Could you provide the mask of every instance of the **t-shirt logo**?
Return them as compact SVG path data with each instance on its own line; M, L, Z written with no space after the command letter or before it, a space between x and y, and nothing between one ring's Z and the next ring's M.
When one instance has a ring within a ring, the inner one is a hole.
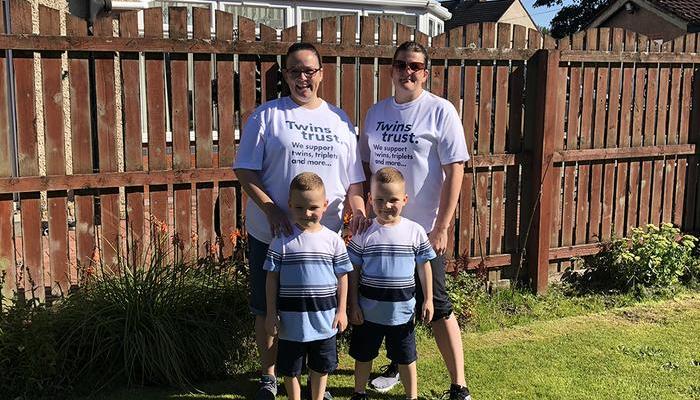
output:
M307 124L299 124L294 121L285 121L288 128L291 130L300 132L304 140L314 141L333 142L340 143L339 137L335 134L332 134L331 128L315 126L311 123Z
M377 124L376 130L381 133L381 139L383 142L404 143L410 143L414 144L418 143L418 140L413 132L411 132L413 124L401 123L397 121L392 122L378 121Z

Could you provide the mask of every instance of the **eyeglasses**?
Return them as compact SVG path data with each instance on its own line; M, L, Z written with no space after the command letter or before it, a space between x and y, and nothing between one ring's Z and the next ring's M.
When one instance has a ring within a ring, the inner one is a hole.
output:
M394 60L392 64L393 68L404 71L407 67L413 72L420 71L426 69L426 67L424 63L420 62L408 62L408 63L402 60Z
M315 69L307 69L303 70L299 69L286 69L286 72L293 78L299 78L302 74L308 79L310 79L322 69L320 66L319 68Z

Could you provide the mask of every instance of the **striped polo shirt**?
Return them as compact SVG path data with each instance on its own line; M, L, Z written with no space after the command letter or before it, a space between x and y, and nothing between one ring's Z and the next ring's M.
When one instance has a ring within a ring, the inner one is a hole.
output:
M329 338L337 333L332 327L337 305L337 277L352 271L352 269L343 240L338 234L325 227L316 232L303 232L295 226L292 235L274 238L270 245L264 266L265 270L279 273L279 284L277 305L280 318L279 339L301 342L307 342Z
M365 320L384 325L400 325L409 321L413 316L415 305L415 265L424 263L436 257L423 228L409 219L403 218L396 225L384 226L375 221L366 231L353 237L348 246L348 253L352 264L361 267L359 287L359 304Z

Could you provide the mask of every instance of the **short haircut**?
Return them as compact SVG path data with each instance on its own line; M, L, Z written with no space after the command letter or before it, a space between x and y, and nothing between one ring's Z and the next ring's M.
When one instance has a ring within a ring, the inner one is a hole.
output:
M298 42L291 45L288 49L286 55L287 57L294 53L298 51L307 50L312 51L315 55L317 59L319 64L319 68L323 67L322 66L321 57L318 51L314 45L310 43L306 42Z
M396 50L393 56L393 62L397 59L398 54L403 51L408 52L415 52L423 54L424 58L424 64L427 66L429 62L429 58L428 53L425 47L419 43L414 41L407 41L399 45Z
M398 183L405 184L405 180L403 176L400 171L395 168L391 167L385 167L380 169L372 175L372 181L376 183L384 184L391 183Z
M290 184L290 193L293 191L304 191L321 190L325 192L324 184L321 178L316 174L312 172L302 172L293 178Z

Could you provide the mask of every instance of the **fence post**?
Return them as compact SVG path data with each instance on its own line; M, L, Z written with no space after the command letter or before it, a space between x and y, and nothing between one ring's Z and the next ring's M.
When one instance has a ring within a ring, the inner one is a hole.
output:
M529 146L532 150L532 155L529 174L530 182L525 184L532 186L534 190L530 198L530 206L524 210L532 210L532 218L530 230L527 240L527 258L531 287L536 293L541 294L547 290L549 266L550 232L552 213L552 200L555 193L555 182L552 163L555 135L561 132L556 132L557 124L557 88L559 76L558 72L560 57L560 51L546 49L537 51L532 59L536 70L533 75L537 81L533 84L535 99L533 112L529 115L534 118L532 135L533 143Z

